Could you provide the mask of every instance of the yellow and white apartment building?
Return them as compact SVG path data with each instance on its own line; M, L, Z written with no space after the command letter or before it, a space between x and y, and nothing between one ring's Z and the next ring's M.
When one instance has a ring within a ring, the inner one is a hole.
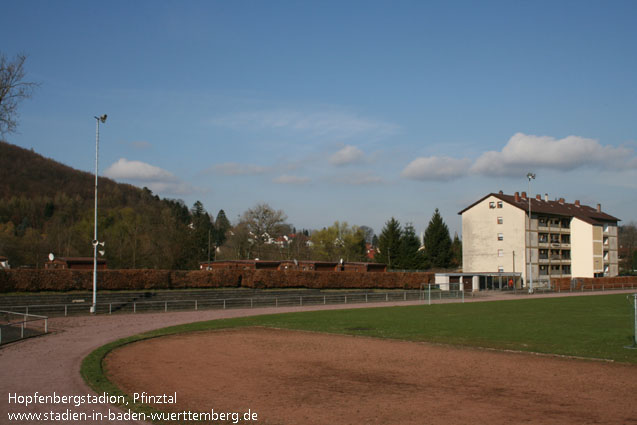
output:
M510 272L521 273L526 286L529 281L529 271L531 267L534 286L548 284L550 277L594 277L618 275L617 226L619 219L603 212L599 203L596 208L583 205L577 200L573 203L566 203L564 197L550 202L547 195L543 198L539 195L529 199L525 192L506 195L501 192L491 193L459 212L462 218L463 272ZM529 202L531 207L531 219L529 223Z

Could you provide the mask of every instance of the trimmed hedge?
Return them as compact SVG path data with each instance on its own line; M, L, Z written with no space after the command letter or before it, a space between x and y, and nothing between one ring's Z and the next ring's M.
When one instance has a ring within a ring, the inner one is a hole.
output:
M434 283L434 273L373 273L339 272L288 271L252 270L232 270L219 269L207 271L203 270L185 271L153 270L104 270L98 272L98 287L103 290L181 289L190 288L211 288L238 287L263 289L286 288L331 289L419 289L423 283ZM92 270L48 270L18 269L16 270L0 270L0 293L13 292L92 290Z
M551 287L556 291L583 290L612 289L637 288L637 277L633 276L620 276L616 277L588 278L551 278ZM571 287L571 282L574 281L573 287Z

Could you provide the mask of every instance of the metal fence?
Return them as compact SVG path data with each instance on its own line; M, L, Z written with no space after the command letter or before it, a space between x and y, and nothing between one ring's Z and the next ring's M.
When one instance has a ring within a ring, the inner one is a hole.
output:
M443 290L445 291L439 289L439 285L435 284L428 284L425 288L424 284L421 291L422 293L422 299L427 302L428 306L432 304L432 302L439 301L447 300L451 301L464 303L465 294L464 290L460 290L458 285L457 289Z
M379 292L314 294L291 296L269 296L226 298L209 298L135 301L127 300L97 303L95 311L99 314L132 313L222 309L276 307L346 304L355 304L377 302L415 301L420 300L424 302L427 298L427 292L422 290L408 290L404 291ZM89 314L90 303L65 303L61 304L44 304L11 306L12 309L22 311L26 314L39 313L46 313L50 316L63 316ZM434 290L434 298L438 296L436 292L448 292ZM448 298L448 295L440 295L441 298Z
M0 310L0 344L4 344L25 338L48 333L48 317L44 316L10 311Z

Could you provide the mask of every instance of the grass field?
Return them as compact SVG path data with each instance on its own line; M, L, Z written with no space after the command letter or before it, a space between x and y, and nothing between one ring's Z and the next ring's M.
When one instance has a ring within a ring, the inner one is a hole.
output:
M121 394L120 390L105 377L101 362L108 352L127 343L171 334L248 326L261 326L414 341L439 343L460 346L522 351L609 360L637 364L637 350L626 349L633 341L633 323L634 314L632 298L621 294L610 295L533 299L457 304L448 304L324 311L278 314L201 322L161 329L127 338L102 346L84 359L81 372L88 384L99 393Z

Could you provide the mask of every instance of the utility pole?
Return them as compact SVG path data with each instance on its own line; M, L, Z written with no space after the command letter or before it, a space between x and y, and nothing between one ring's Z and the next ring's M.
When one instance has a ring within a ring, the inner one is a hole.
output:
M98 240L97 214L98 208L98 163L99 141L99 127L100 121L104 124L108 116L105 114L99 117L95 116L96 122L96 138L95 171L95 188L94 211L94 237L92 244L94 249L93 268L93 294L92 305L90 308L90 313L95 314L96 312L97 275L97 257L99 241ZM104 244L102 241L102 247Z
M533 293L533 285L532 262L531 234L531 225L532 221L531 214L531 193L530 188L531 180L535 179L536 175L532 172L527 173L528 183L528 191L527 195L528 203L528 239L529 245L528 243L529 249L528 253L529 259L529 291L528 289L529 294Z

